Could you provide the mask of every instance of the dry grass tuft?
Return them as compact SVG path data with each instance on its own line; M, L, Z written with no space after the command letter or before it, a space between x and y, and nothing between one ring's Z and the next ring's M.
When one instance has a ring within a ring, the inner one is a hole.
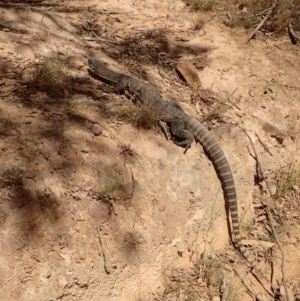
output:
M4 74L8 72L9 72L9 64L5 62L1 59L0 60L0 74Z
M289 193L293 191L297 191L300 187L300 173L299 164L293 162L285 168L283 168L276 172L276 198L280 198L285 196Z
M187 0L186 3L191 7L192 11L202 11L206 12L208 11L212 11L216 2L215 0Z
M174 268L164 274L165 292L161 299L159 298L156 300L186 300L193 301L200 300L198 296L202 296L204 301L210 296L214 296L219 295L223 279L224 265L218 258L208 258L206 259L201 259L197 260L193 267L182 269L184 268L178 269ZM238 299L231 298L230 301L234 301Z
M279 238L285 239L288 234L295 224L299 223L300 209L300 162L294 161L287 166L279 170L275 173L276 187L276 192L275 196L278 209L281 215L280 219L276 226L276 231Z
M199 17L195 20L195 22L193 26L193 30L198 30L202 29L205 24L205 20L203 18Z
M300 30L300 0L287 0L283 1L271 0L249 0L248 3L248 11L250 12L259 18L261 18L262 13L267 9L271 8L276 2L277 4L273 10L272 14L264 26L264 28L272 32L279 33L285 32L287 28L290 21L292 20L294 24L295 30Z
M117 114L122 118L124 118L130 121L138 128L149 130L150 129L159 121L159 117L157 113L149 108L149 107L145 105L141 106L133 105L135 104L130 104L129 106L123 107L119 110Z
M51 61L47 60L42 64L38 66L33 75L33 84L40 89L51 93L61 93L63 89L63 76L59 70Z
M12 131L17 129L17 128L21 126L22 125L18 122L12 120L8 118L4 118L0 117L0 135L7 135L11 134Z

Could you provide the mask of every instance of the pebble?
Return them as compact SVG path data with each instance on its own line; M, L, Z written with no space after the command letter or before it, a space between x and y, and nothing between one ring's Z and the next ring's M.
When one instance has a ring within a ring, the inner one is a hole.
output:
M265 248L268 249L273 247L274 245L275 247L275 243L273 243L266 241L259 241L259 244Z
M33 61L37 60L36 59L35 53L34 52L32 48L24 44L20 44L16 49L16 52L22 56Z
M255 96L255 92L251 89L249 89L249 94L252 98L253 97Z
M25 178L31 179L35 178L37 173L36 172L35 170L27 170L24 175Z
M102 133L102 129L99 125L95 123L95 124L92 125L90 129L92 133L96 136L98 136Z
M85 254L84 250L80 250L79 253L79 257L81 260L85 260L86 257Z
M259 301L268 301L269 300L267 296L264 294L260 292L256 295L256 299Z
M11 296L15 299L20 299L20 298L22 294L21 290L19 289L15 289L11 294Z
M84 63L82 61L76 60L73 62L74 67L78 69L82 68L84 65Z
M58 54L60 54L66 56L67 56L67 52L68 53L66 49L60 49L58 50Z
M110 208L106 204L93 200L90 204L88 210L88 214L95 219L105 222L109 221L111 218L111 212Z

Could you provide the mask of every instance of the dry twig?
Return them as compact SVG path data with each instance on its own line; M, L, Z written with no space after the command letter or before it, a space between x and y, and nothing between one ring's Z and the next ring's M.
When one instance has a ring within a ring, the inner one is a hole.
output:
M272 156L273 156L273 155L266 145L265 146L265 142L264 144L260 138L257 133L254 134L257 136L258 140L266 151Z
M104 267L106 274L110 274L110 271L108 267L107 266L106 258L106 254L104 250L103 241L102 243L101 235L100 233L102 229L101 230L101 226L100 225L99 233L98 237L101 248L102 253L103 255Z
M266 207L266 211L270 224L274 237L282 256L281 264L282 280L286 295L287 299L287 301L291 301L289 294L289 291L287 287L285 273L285 254L280 244L274 225L272 216L268 208L269 207ZM241 128L248 138L251 144L256 157L257 163L266 185L269 192L273 199L273 196L270 190L266 180L262 166L260 163L257 153L252 140L248 133L245 129Z
M255 295L250 288L246 283L244 280L244 279L241 275L236 268L233 267L233 270L239 278L243 284L246 288L250 296L255 300Z
M298 44L298 43L300 40L300 38L295 32L292 25L292 22L291 19L288 25L288 30L291 37L293 41L292 42L296 44Z
M270 16L273 10L273 8L277 5L277 1L269 10L265 17L264 18L261 22L254 30L250 35L246 43L248 43L258 31L264 24Z
M103 42L106 43L111 44L115 44L119 45L121 43L116 40L108 39L107 39L99 37L84 37L84 40L89 41Z
M221 301L225 301L226 297L226 270L224 271L223 284L223 289L222 287L223 291L222 297Z

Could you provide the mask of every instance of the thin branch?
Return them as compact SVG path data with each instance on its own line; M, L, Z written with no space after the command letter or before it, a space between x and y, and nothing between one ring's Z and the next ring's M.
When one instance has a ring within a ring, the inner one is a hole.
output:
M12 73L0 74L0 78L15 78L18 76L16 75L18 74L14 73L10 72Z
M100 229L98 237L101 248L101 249L103 256L104 265L104 269L106 273L106 274L110 274L110 271L108 267L107 266L106 258L106 254L104 250L103 243L102 241L100 231L101 233L101 226Z
M0 97L10 96L8 95L12 94L10 93L18 89L17 87L12 87L10 90L2 93L0 93Z
M241 275L236 268L233 267L233 270L241 281L246 288L250 296L255 300L255 295L250 288L246 283L244 280L244 279Z
M129 167L131 172L132 184L132 190L130 195L126 197L122 198L125 200L132 199L134 192L135 188L135 184L134 186L135 182L134 175L131 167Z
M226 297L226 270L224 271L223 284L223 288L222 286L223 292L221 301L225 301Z
M274 225L273 219L268 207L266 207L266 211L274 237L282 256L281 265L282 279L287 299L287 301L291 301L289 294L289 291L287 287L285 272L285 254L280 244ZM248 138L251 144L256 157L257 163L258 165L264 180L271 196L272 196L272 194L267 183L262 166L258 158L258 155L254 146L253 142L251 138L247 132L246 129L241 128Z
M290 35L292 39L292 41L294 44L298 44L299 40L300 42L300 37L296 34L293 28L291 20L290 19L288 26L288 30Z
M266 145L265 146L265 142L264 144L260 138L257 133L254 134L257 136L258 140L266 151L272 156L273 156L273 155Z
M91 41L102 42L110 44L115 44L119 45L121 43L115 40L102 38L100 37L83 37L83 39L87 41Z
M277 1L269 10L265 17L264 18L261 22L250 35L246 43L248 43L258 31L264 24L270 16L273 11L273 8L277 5Z

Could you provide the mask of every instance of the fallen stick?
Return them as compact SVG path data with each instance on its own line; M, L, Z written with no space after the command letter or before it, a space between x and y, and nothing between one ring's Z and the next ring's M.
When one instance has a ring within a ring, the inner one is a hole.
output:
M282 258L281 262L281 266L282 280L286 296L287 301L291 301L291 299L289 295L289 291L287 286L285 272L285 254L282 248L278 238L276 230L274 226L273 219L268 207L266 207L266 211L270 224L275 240L279 249L281 253ZM254 146L254 144L246 129L242 128L241 129L245 134L248 138L250 142L254 152L258 166L265 182L268 190L271 196L273 196L271 192L267 183L263 168L259 160L258 155Z
M119 44L121 43L115 40L102 38L100 37L83 37L84 40L88 41L92 41L101 42L113 44Z
M246 43L248 43L253 37L257 32L264 24L270 16L273 10L273 8L277 5L277 1L269 10L265 17L264 18L261 22L250 35Z
M293 28L291 20L290 19L288 26L288 31L292 39L292 41L294 44L298 44L298 43L300 40L299 36L296 34Z

